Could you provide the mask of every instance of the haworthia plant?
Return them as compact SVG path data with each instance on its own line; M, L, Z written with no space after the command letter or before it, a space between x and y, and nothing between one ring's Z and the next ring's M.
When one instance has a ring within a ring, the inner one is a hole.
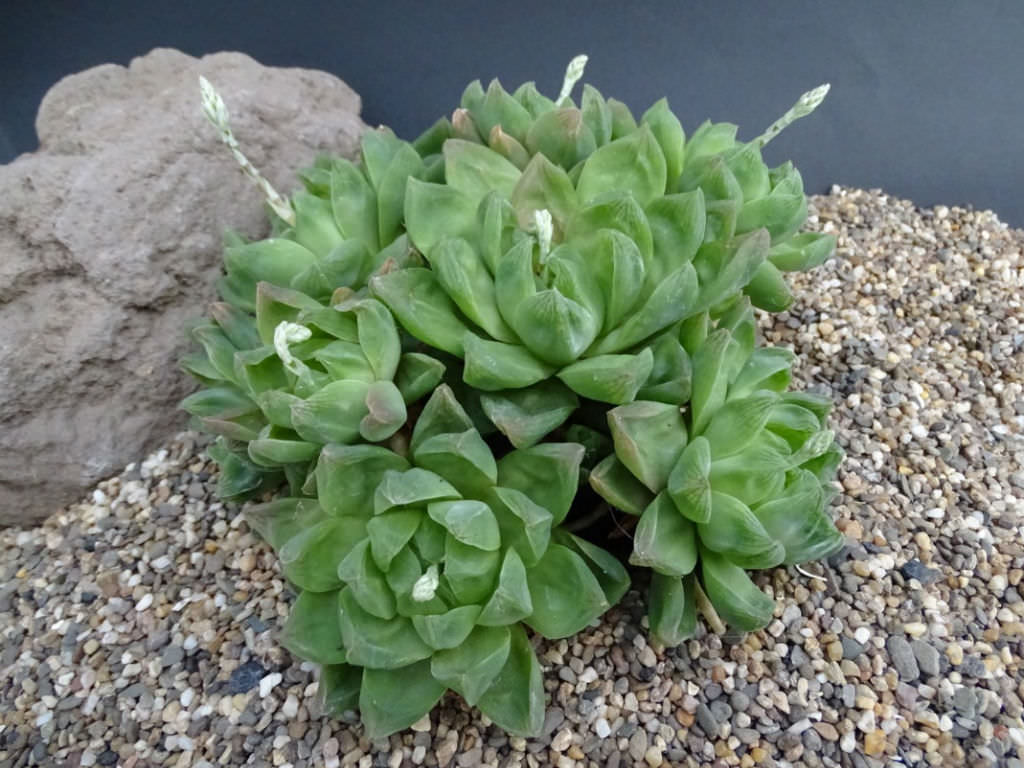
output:
M584 84L579 102L571 96L587 59L577 56L554 100L528 82L509 94L498 82L469 84L456 111L408 143L384 128L364 133L357 161L325 156L300 174L304 187L286 200L254 169L231 132L224 100L203 80L203 110L246 173L259 185L272 215L272 237L253 242L228 234L220 301L192 332L198 348L183 364L204 386L182 404L216 440L208 452L220 464L219 492L227 500L263 499L244 511L251 526L272 546L297 597L280 641L292 652L319 665L321 704L335 714L358 708L371 739L417 722L450 689L511 733L535 735L543 723L544 689L530 634L556 639L577 633L619 600L629 586L627 567L592 537L594 489L611 514L636 515L629 564L650 569L650 631L668 645L695 633L698 613L745 631L766 624L775 606L745 572L823 557L841 542L826 512L831 479L841 455L826 424L827 400L789 390L791 353L756 346L753 307L777 312L793 301L782 273L820 265L834 250L832 236L798 232L807 214L801 178L790 163L767 169L760 150L780 130L818 105L827 88L810 92L761 136L741 143L734 125L703 123L689 138L663 98L636 119L625 105Z

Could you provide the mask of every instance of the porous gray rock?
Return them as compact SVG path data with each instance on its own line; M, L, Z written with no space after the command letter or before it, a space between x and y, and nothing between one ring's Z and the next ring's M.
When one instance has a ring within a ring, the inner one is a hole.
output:
M198 75L205 75L222 94L231 113L233 131L250 159L283 194L297 186L296 170L311 163L320 151L353 155L362 130L359 96L337 77L319 71L265 67L242 53L219 53L197 59L172 49L157 49L125 66L103 65L60 80L42 100L36 126L41 148L0 168L0 435L0 524L28 524L45 518L101 479L134 460L186 423L176 404L194 385L176 363L187 347L186 325L204 314L220 269L221 233L229 227L253 238L265 234L265 216L260 192L239 170L200 111Z

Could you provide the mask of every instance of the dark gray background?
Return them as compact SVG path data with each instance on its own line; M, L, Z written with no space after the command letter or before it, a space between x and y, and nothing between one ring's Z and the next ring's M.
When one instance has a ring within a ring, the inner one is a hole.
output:
M788 129L765 153L770 164L792 158L802 170L809 192L825 191L831 183L881 188L924 205L943 203L992 208L1013 225L1024 227L1024 4L1018 0L755 2L724 0L703 3L603 1L565 4L522 1L310 2L294 0L166 3L136 0L3 0L0 4L0 163L35 148L34 115L45 90L63 75L105 62L124 63L156 46L174 46L194 55L229 49L244 51L265 64L314 67L338 74L363 96L366 121L387 124L408 139L453 107L469 79L499 77L509 88L531 79L552 96L558 91L566 62L579 51L591 55L585 80L640 111L665 94L689 133L706 117L739 123L742 139L755 136L807 89L827 80L834 90L818 112Z

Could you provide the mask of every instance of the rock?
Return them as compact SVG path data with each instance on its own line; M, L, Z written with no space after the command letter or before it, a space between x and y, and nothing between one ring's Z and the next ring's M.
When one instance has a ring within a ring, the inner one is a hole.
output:
M200 111L197 78L203 72L220 91L231 111L233 131L251 160L283 194L298 185L294 171L312 162L319 150L352 155L362 129L359 96L335 76L313 70L269 68L239 53L219 53L197 59L171 49L156 49L127 66L103 65L63 79L44 96L36 122L41 147L0 169L0 345L5 359L0 374L0 525L37 522L82 495L84 490L134 460L187 422L176 405L195 385L177 366L186 346L186 324L204 314L221 267L221 233L229 227L254 238L266 233L264 209L258 189L241 173Z
M906 580L915 579L925 586L932 584L940 578L941 574L938 570L925 566L921 561L915 558L906 562L900 568L900 572Z
M919 667L923 675L927 677L937 676L940 671L940 656L939 652L936 648L924 641L915 638L910 644Z
M895 635L887 639L886 646L893 666L903 680L912 681L917 679L920 675L918 664L909 642L901 636Z

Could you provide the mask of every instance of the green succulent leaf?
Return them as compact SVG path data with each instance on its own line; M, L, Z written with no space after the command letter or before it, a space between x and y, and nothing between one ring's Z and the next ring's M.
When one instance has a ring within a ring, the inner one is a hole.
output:
M380 515L390 510L421 506L429 502L458 499L461 495L452 485L439 475L421 468L412 468L405 471L388 470L384 473L374 492L373 503L374 514Z
M465 496L477 495L496 482L497 469L493 455L481 436L474 428L464 432L440 434L423 441L413 450L417 464L446 478Z
M246 507L243 514L248 525L265 541L274 549L279 551L287 541L307 529L324 520L325 514L316 500L290 497L277 499L265 503Z
M516 342L515 335L505 322L497 308L494 282L487 266L472 245L462 238L448 238L440 241L429 254L428 258L438 281L448 295L465 315L495 339L508 343Z
M362 685L359 697L359 708L362 721L368 738L375 741L408 727L419 720L435 706L445 692L445 686L435 680L431 674L429 661L424 660L401 668L368 668L363 670Z
M480 603L487 599L494 589L502 560L501 554L497 549L486 551L461 542L450 533L446 536L444 560L444 576L456 600L461 604Z
M797 450L812 435L818 432L821 428L821 421L817 414L797 404L781 402L774 405L769 412L765 427L785 439L792 449Z
M643 292L646 269L644 258L637 244L626 235L616 229L599 229L587 242L585 254L588 265L592 269L603 296L605 306L603 332L607 332L617 326L634 306Z
M360 435L369 442L380 442L390 437L405 425L407 416L403 395L391 380L373 382L368 388L365 400L367 412L359 424Z
M379 250L377 203L376 194L370 186L361 172L351 163L346 160L338 160L330 171L330 198L334 220L339 230L348 240L363 243L372 252Z
M579 470L584 452L583 447L573 443L542 443L530 448L512 451L504 456L497 464L497 485L521 491L536 504L552 513L552 526L558 525L565 519L578 488Z
M788 386L791 378L791 368L795 355L788 349L775 347L756 348L727 390L729 398L743 398L760 389L780 392Z
M598 90L589 84L584 84L581 101L581 112L584 123L589 127L595 138L595 142L598 147L605 145L612 140L613 114L611 109Z
M665 159L667 184L671 186L681 174L684 162L684 150L685 134L678 119L669 108L667 99L661 98L641 116L641 123L648 125L660 148Z
M711 418L724 402L727 392L727 372L724 363L731 336L727 330L721 329L710 334L693 357L693 379L690 409L690 421L693 432L698 435L703 432Z
M288 439L278 439L264 435L270 428L261 431L261 436L249 442L248 447L249 458L255 463L267 467L278 467L284 465L308 462L316 458L322 448L318 444Z
M355 380L333 381L306 399L294 402L291 407L291 421L295 430L304 440L314 443L351 443L359 437L360 423L367 413L366 401L370 385L363 381Z
M234 386L226 385L207 388L194 393L183 400L180 407L189 413L196 416L229 419L258 411L259 407L249 396Z
M641 482L655 494L664 488L671 471L686 444L687 432L679 408L672 405L650 401L638 401L609 410L607 418L618 458Z
M305 528L289 539L277 551L285 576L300 588L312 592L326 592L336 590L342 585L337 575L338 566L349 553L353 546L365 536L365 522L357 518L348 517L344 518L329 518Z
M591 471L588 478L591 486L602 498L614 507L632 515L640 516L653 499L653 494L618 458L615 454L611 454L596 465Z
M689 400L692 382L692 367L689 356L679 340L679 328L674 326L655 338L649 347L653 356L652 370L647 380L636 395L636 399L655 401L678 405L685 403Z
M509 198L515 210L517 221L520 229L526 230L534 224L534 213L541 210L550 211L555 227L555 236L560 237L565 231L568 221L578 204L577 192L565 170L551 162L544 154L536 154L530 159Z
M370 445L326 445L322 451L315 470L316 490L320 502L327 514L334 516L346 516L368 517L373 513L376 489L389 470L401 472L409 468L408 462L397 454L384 448Z
M415 402L433 390L442 380L445 370L445 365L431 356L420 353L413 352L401 354L394 381L407 405Z
M746 295L750 297L752 303L760 309L772 312L781 312L788 308L793 302L793 296L782 272L769 260L760 265L744 289Z
M473 428L473 423L449 386L442 384L434 392L424 407L418 419L411 439L410 448L414 453L423 442L432 437L448 433L461 433Z
M434 651L419 636L408 617L396 616L390 619L382 619L366 611L356 599L351 588L343 588L340 594L339 603L340 626L344 645L347 650L349 663L373 669L396 669L430 657Z
M512 625L530 615L534 611L526 579L526 570L520 557L514 548L506 551L499 574L497 585L477 618L477 623L482 626L501 626Z
M589 239L603 229L617 230L633 241L640 251L646 266L653 257L653 242L651 229L643 209L631 194L624 192L608 194L578 209L570 220L566 237L567 241L575 243L579 249L585 253L589 250L586 244Z
M527 448L535 444L564 422L579 405L579 401L574 393L558 381L549 379L526 388L488 392L481 395L481 405L487 417L510 441L516 448Z
M767 390L760 390L744 398L727 400L714 414L703 433L710 445L711 456L713 460L732 455L743 450L754 440L766 425L778 401L778 394ZM816 431L817 425L816 420L814 426Z
M538 564L527 570L527 582L534 609L525 622L539 634L552 639L567 637L581 630L610 606L599 581L579 555L562 545L551 544Z
M695 576L691 575L683 578L654 572L651 577L651 582L648 594L648 613L652 636L667 647L676 647L696 633L696 621Z
M560 530L557 537L559 543L573 550L583 558L600 584L609 605L614 605L620 600L629 588L630 582L628 572L620 561L612 554L572 534Z
M441 152L444 143L451 135L451 122L445 117L441 117L413 141L412 145L423 158Z
M768 259L777 269L784 271L806 271L821 265L834 253L836 245L836 236L832 234L818 233L801 233L775 245L769 250Z
M753 201L768 195L772 189L768 170L762 159L759 145L755 141L735 148L726 156L726 163L741 187L743 199L747 201Z
M507 160L519 170L525 169L530 159L528 151L515 137L505 132L500 125L495 125L488 136L487 145L495 152Z
M419 526L423 516L419 510L406 510L385 513L368 520L366 526L371 552L375 563L381 571L387 571L393 559L410 541Z
M586 203L609 191L628 190L642 207L666 191L666 164L665 157L649 125L644 124L630 135L617 139L595 151L587 160L583 168L577 187L580 199Z
M463 339L468 330L455 305L438 282L435 273L431 270L419 268L408 268L372 277L369 284L371 292L387 306L404 329L421 341L457 356L463 356Z
M224 258L225 266L229 275L244 275L254 285L261 281L280 286L287 286L295 276L315 262L317 258L315 253L296 241L280 238L271 238L226 248Z
M708 522L697 525L701 542L707 549L727 556L731 562L741 567L753 569L771 568L781 563L786 555L782 545L770 536L758 519L746 504L732 496L712 491L712 512Z
M250 349L258 347L262 344L255 326L254 318L247 312L226 302L214 302L210 308L211 315L214 321L221 329L233 345L240 350Z
M365 611L380 619L392 619L395 615L395 598L388 586L383 573L376 565L371 553L370 540L365 538L355 545L337 567L338 577L347 587L354 598Z
M447 185L424 182L414 178L407 182L404 209L406 230L412 242L421 253L428 253L445 237L468 237L475 231L477 207L479 201Z
M466 639L473 629L481 610L480 606L474 605L458 606L441 614L420 614L411 617L414 626L423 640L435 650L451 649L459 647Z
M632 114L627 105L620 101L613 98L609 98L606 103L612 116L612 128L611 139L618 139L631 134L636 131L637 124Z
M732 563L728 557L703 548L700 559L703 584L708 597L718 614L734 628L740 631L754 631L765 626L771 621L775 604L773 600L756 587L741 567Z
M517 549L525 564L532 567L537 562L546 550L550 539L553 515L546 509L536 504L522 492L509 488L494 487L490 498L492 506L498 516L502 543Z
M339 717L356 709L358 705L363 673L362 669L346 664L332 664L321 667L317 692L317 697L322 711L326 714Z
M445 178L446 184L464 194L476 204L492 190L497 190L503 197L510 198L521 174L519 169L499 154L480 144L452 138L444 142L443 151L445 162ZM478 125L482 130L483 135L488 136L492 128Z
M280 636L281 644L290 651L301 658L323 665L343 664L346 660L346 654L342 641L339 624L336 620L338 599L338 592L327 592L319 593L302 591L293 604L291 612Z
M682 576L691 572L696 565L697 557L696 537L693 523L681 515L667 492L659 493L643 513L634 533L633 551L629 561L633 564L649 567L659 573L674 576Z
M544 690L539 664L524 630L517 624L510 627L510 649L506 663L490 687L480 698L477 703L478 708L494 722L509 733L525 736L536 736L541 730L544 717Z
M653 367L653 354L648 347L635 355L601 355L576 362L559 371L558 378L579 395L596 401L618 405L632 402L640 389L647 380Z
M668 195L654 199L645 209L653 240L654 256L647 278L646 287L648 292L652 291L666 275L684 264L693 260L704 240L707 217L703 192L699 189L690 192Z
M772 539L780 543L785 548L785 564L796 564L827 557L842 546L844 539L825 511L827 496L819 480L813 473L806 470L797 470L795 479L790 482L781 496L762 503L754 509L754 513Z
M485 340L471 333L467 333L463 341L463 346L465 353L465 364L463 380L472 387L488 392L528 387L549 377L553 373L554 368L538 359L525 346Z
M686 446L672 470L667 482L667 491L681 514L695 523L707 523L712 513L710 476L711 460L711 449L708 439L703 436L697 436Z
M527 133L525 143L530 154L543 154L552 162L567 170L593 154L596 147L596 140L593 133L584 120L581 111L573 106L544 112L538 116Z
M497 550L501 543L501 539L497 520L489 506L484 502L473 500L457 500L431 502L427 508L430 518L442 526L458 541L472 547L487 551Z
M431 658L431 672L436 680L459 693L470 706L474 706L498 676L507 661L510 650L510 633L508 627L495 627L477 626L459 647L439 651Z

